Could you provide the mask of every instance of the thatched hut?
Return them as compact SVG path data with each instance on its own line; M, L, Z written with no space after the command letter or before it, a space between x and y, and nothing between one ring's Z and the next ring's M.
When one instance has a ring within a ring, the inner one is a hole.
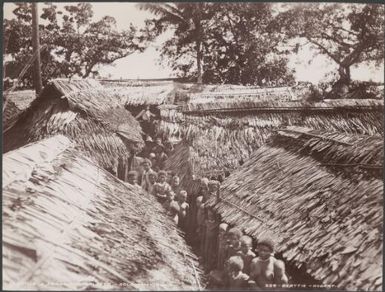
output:
M209 104L188 104L182 107L161 107L161 113L162 119L159 130L164 136L178 140L184 140L177 149L189 147L190 163L197 174L224 174L235 169L248 159L251 154L266 142L272 131L290 126L304 126L318 130L354 134L377 135L383 135L384 102L380 100L332 100L311 104L297 101L255 102ZM187 160L176 152L169 160L168 166L178 165L180 160Z
M56 134L62 134L77 142L78 147L90 157L92 157L103 167L111 170L116 169L117 160L130 156L130 149L136 147L141 148L144 143L142 139L140 125L116 98L94 80L65 80L57 79L48 84L38 98L34 100L30 106L19 118L15 124L4 133L3 151L6 152L15 149L28 143L34 142Z
M121 181L106 171L94 164L92 160L84 156L68 138L61 135L57 135L6 153L3 158L3 287L8 290L92 290L96 289L131 290L196 290L200 287L201 274L197 267L197 260L178 232L175 224L165 213L161 205L150 195Z
M324 284L349 290L363 289L368 291L381 290L382 280L383 180L383 137L379 135L368 136L336 133L294 127L277 131L276 135L272 136L268 143L257 150L246 163L236 170L221 184L219 198L210 198L210 204L225 222L243 229L247 233L257 239L265 234L274 234L277 240L277 249L286 262L294 264Z

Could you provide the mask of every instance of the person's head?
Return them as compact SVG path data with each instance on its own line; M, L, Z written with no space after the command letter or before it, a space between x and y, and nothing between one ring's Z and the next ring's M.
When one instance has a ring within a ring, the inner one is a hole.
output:
M151 184L154 184L156 182L157 178L157 174L154 172L150 172L148 176L148 179Z
M171 180L173 186L179 186L180 182L180 179L178 175L174 175L172 178L172 182Z
M129 171L127 178L128 183L131 184L136 184L137 180L137 172L135 171Z
M274 248L275 244L272 238L270 237L266 237L259 239L257 243L257 248L258 256L262 259L268 259L274 252Z
M155 143L159 145L162 145L162 139L160 138L156 138Z
M219 188L219 182L215 180L210 180L208 183L208 188L210 193L216 193Z
M242 235L242 231L236 228L231 228L228 232L227 238L228 244L229 246L238 247L240 243L240 239Z
M252 245L252 238L250 236L244 235L240 238L240 248L242 252L242 253L247 254L247 252L251 249Z
M199 208L201 205L203 201L203 197L202 196L198 196L196 199L196 206Z
M166 171L164 171L162 170L158 172L158 178L159 182L163 183L164 182L165 182L167 178L167 174Z
M228 224L224 223L221 223L219 226L219 237L223 238L225 235L228 228Z
M154 160L156 158L156 154L154 153L150 153L149 155L149 159L152 160Z
M229 272L231 277L235 277L236 276L243 270L244 264L243 259L239 256L233 256L229 258L227 264L227 268Z
M147 171L151 168L152 164L150 160L146 158L142 163L143 168L146 172Z
M171 190L168 190L166 194L167 198L169 201L173 201L175 197L175 193Z
M185 190L181 190L179 193L179 194L178 198L180 202L186 202L187 200L187 192Z

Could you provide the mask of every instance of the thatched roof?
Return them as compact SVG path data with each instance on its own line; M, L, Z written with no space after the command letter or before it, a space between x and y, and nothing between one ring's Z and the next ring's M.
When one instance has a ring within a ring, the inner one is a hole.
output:
M123 182L97 166L72 146L68 138L58 135L7 153L3 158L3 285L4 289L36 290L89 290L97 289L138 290L197 290L201 280L196 258L180 235L176 226L166 214L162 206L150 195Z
M182 111L188 113L199 113L203 114L221 112L235 112L240 111L244 112L255 111L267 111L271 112L284 111L330 111L353 110L359 111L366 110L383 110L384 104L383 100L373 99L341 99L325 100L321 102L310 103L302 101L296 101L274 100L268 98L264 99L256 99L251 95L245 95L232 99L223 99L221 102L220 98L214 99L204 99L186 104L182 107Z
M106 168L113 168L119 157L129 156L129 146L135 144L144 145L141 135L141 129L139 124L131 114L111 95L106 93L105 89L82 89L94 83L86 81L83 87L77 79L73 87L60 81L54 81L47 86L42 93L23 114L11 129L4 133L4 152L15 149L28 143L37 141L43 138L58 134L63 134L77 142L79 147L90 156L95 158L99 164ZM78 91L71 91L71 88L82 88ZM124 136L124 141L119 137ZM61 94L66 91L65 95Z
M216 174L234 170L239 166L241 161L245 161L255 150L265 144L272 131L290 126L303 126L323 131L336 132L352 134L383 135L383 109L369 107L365 108L353 108L348 106L342 110L336 111L315 111L300 112L296 111L256 112L252 113L246 112L239 112L235 115L229 114L213 114L199 115L183 113L177 108L161 109L161 120L158 130L171 139L180 140L185 140L191 149L191 162L194 166L194 173ZM183 156L176 153L169 160L169 166L178 165Z
M6 106L3 112L3 132L12 127L19 117L24 110L28 108L31 103L36 97L35 91L31 90L24 90L20 91L15 91L7 93L8 92L3 92L3 95L6 95Z
M107 92L112 95L123 104L127 107L133 106L148 105L157 105L173 103L174 99L174 86L172 81L142 81L138 80L138 81L133 80L129 81L121 81L117 80L115 81L101 81L101 83L105 88Z
M319 131L292 128L288 130L279 131L265 146L258 149L245 164L233 172L221 185L219 203L214 197L209 202L226 222L237 226L256 238L268 233L274 234L278 242L277 247L286 261L293 263L298 267L305 265L306 271L319 281L349 290L381 290L382 280L383 183L381 175L383 160L383 140L381 136L361 136L357 137Z

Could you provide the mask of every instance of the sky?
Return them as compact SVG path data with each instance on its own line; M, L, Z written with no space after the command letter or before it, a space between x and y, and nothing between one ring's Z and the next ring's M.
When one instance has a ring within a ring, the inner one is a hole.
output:
M171 69L165 65L160 65L160 55L157 50L167 38L167 34L161 36L142 53L135 53L121 59L115 61L112 65L108 65L100 68L100 73L102 77L115 79L158 78L174 77ZM296 70L295 78L299 81L308 81L314 83L318 83L328 73L336 70L337 66L325 56L320 54L316 56L307 48L300 50L298 55L293 54L289 59L289 67ZM110 2L108 3L98 2L100 3L92 3L94 14L94 20L98 20L107 15L114 17L117 22L118 29L128 29L131 23L139 28L144 26L145 19L153 17L151 13L137 9L137 3ZM377 69L372 66L362 65L357 68L352 68L351 73L353 79L368 81L369 80L384 82L384 68ZM12 11L15 7L13 3L4 3L4 17L8 18L12 17ZM71 3L54 3L60 8ZM70 4L77 4L75 2Z

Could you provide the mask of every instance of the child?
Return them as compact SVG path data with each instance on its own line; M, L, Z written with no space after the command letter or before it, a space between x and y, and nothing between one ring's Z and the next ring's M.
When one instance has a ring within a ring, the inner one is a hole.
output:
M238 256L233 256L228 259L227 263L228 277L228 287L231 289L247 288L248 286L249 275L243 273L242 271L244 267L244 264L242 258Z
M155 171L148 173L148 180L147 189L148 193L153 194L154 186L155 182L156 184L157 178L157 173Z
M218 181L214 180L210 180L208 183L208 193L206 193L206 197L205 201L206 201L210 198L213 197L215 198L219 189L219 185L220 185Z
M171 190L171 189L170 185L166 182L167 174L165 171L159 171L158 176L158 182L154 184L153 193L158 199L160 203L162 203L166 200L167 196L167 192Z
M258 257L252 260L250 268L250 278L254 281L256 286L260 288L265 288L267 284L288 284L288 279L285 273L285 266L283 261L277 259L273 256L274 248L274 242L271 238L267 237L258 241L257 247Z
M189 204L185 201L187 201L187 193L185 190L181 190L179 193L178 200L178 204L180 208L179 217L179 227L183 229L185 229L186 225L186 221L187 213L189 210Z
M240 239L242 235L242 233L239 229L235 228L233 228L228 231L227 238L226 258L227 259L233 256L236 256L238 252L240 249Z
M166 198L162 205L163 205L166 210L168 211L170 210L170 206L173 201L174 203L175 194L171 189L166 192Z
M252 246L252 238L246 235L243 235L240 239L240 249L237 254L243 259L244 265L243 272L247 274L250 274L250 265L252 260L256 257L255 253L251 250Z
M168 213L172 218L173 221L177 224L178 224L179 217L178 215L180 212L180 208L177 202L176 201L172 201L170 204L170 207Z
M203 257L205 261L205 265L207 270L212 270L215 266L215 255L217 243L216 231L218 227L218 224L214 213L210 208L206 208L206 212L205 229L205 233L204 252Z
M180 179L178 175L174 175L171 180L171 187L173 191L177 194L180 194L181 188L180 183Z
M141 187L148 192L150 183L149 180L149 174L151 173L155 173L151 168L152 164L150 160L146 158L146 159L143 160L142 164L143 172L142 171Z

